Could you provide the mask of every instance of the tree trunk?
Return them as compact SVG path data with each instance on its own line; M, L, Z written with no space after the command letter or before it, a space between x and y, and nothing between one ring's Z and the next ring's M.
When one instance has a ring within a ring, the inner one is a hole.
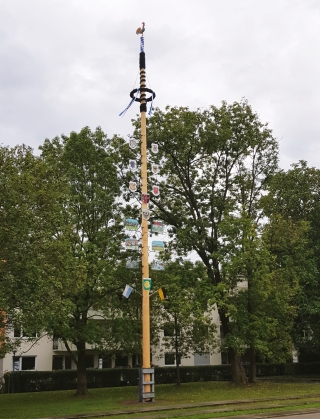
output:
M250 346L249 351L249 357L250 355L249 364L249 383L255 383L256 381L256 363L255 354L255 350L253 346Z
M231 368L231 381L235 384L247 384L247 378L243 367L241 363L241 358L234 348L229 348L229 352ZM225 337L229 332L229 317L226 317L224 311L218 309L218 311Z
M77 345L77 352L78 356L77 365L77 390L75 394L75 396L87 396L88 392L87 384L86 363L86 357L85 342L79 342Z
M178 327L178 322L177 315L175 312L174 316L175 326L175 332L174 330L175 336L175 350L176 368L176 382L177 386L180 386L181 382L180 377L180 366L179 347L178 332L179 334Z
M239 385L240 384L247 384L247 377L246 377L244 369L241 363L241 358L239 354L232 348L229 348L230 361L231 365L231 374L232 376L231 381L235 384Z

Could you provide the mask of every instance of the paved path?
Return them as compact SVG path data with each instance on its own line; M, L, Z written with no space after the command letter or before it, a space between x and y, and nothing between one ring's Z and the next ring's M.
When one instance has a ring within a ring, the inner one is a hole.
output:
M307 414L297 415L299 416L295 415L286 416L287 419L319 419L320 417L320 412L318 412L316 413Z
M300 413L299 411L295 412L286 413L284 412L280 414L278 413L270 413L255 415L231 416L233 417L214 418L217 419L265 419L270 418L275 419L279 418L286 419L319 419L320 417L320 410L309 413Z

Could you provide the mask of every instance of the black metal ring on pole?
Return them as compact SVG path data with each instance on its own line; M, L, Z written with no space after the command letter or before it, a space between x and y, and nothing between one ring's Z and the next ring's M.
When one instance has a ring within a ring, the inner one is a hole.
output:
M141 88L139 89L135 89L130 92L130 96L133 100L135 94L140 90L140 92L146 92L151 93L151 96L145 99L146 102L149 102L153 100L156 96L155 92L152 90L148 88ZM141 102L141 98L135 98L135 101L140 102Z

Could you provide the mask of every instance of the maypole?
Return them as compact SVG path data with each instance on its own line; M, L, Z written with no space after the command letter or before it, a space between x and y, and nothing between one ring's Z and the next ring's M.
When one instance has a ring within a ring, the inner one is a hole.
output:
M147 102L151 102L150 112L152 109L152 102L155 97L155 93L150 89L146 87L146 64L144 48L144 40L145 24L143 21L142 27L137 29L136 34L141 34L140 41L139 68L140 70L140 88L132 90L130 93L131 101L129 105L120 115L122 115L131 105L135 101L140 102L141 136L141 205L142 219L141 223L142 233L142 324L142 365L139 376L139 401L144 402L154 402L154 368L151 368L150 352L150 291L152 282L149 276L149 257L148 234L148 221L150 216L149 209L148 178L147 180L147 149L146 124ZM147 93L151 94L147 99Z
M139 65L140 69L140 106L141 128L141 188L142 196L141 200L142 218L142 367L140 377L140 401L153 401L154 399L154 370L151 370L150 355L150 301L149 294L151 286L151 281L149 278L149 265L148 228L148 216L145 215L149 208L149 200L147 178L147 153L146 130L146 123L147 101L146 94L147 90L146 85L146 70L144 46L144 32L145 28L143 22L141 31ZM138 29L136 33L140 33Z

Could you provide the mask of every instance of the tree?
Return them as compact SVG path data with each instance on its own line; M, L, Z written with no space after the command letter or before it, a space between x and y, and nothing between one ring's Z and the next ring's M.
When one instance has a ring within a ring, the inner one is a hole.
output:
M26 328L33 323L37 329L63 341L77 367L78 375L77 395L87 395L86 364L86 350L89 345L107 351L115 348L128 350L129 342L136 344L137 330L131 327L132 333L127 335L127 342L119 343L110 333L114 328L114 324L123 325L126 317L122 311L123 304L118 297L126 282L133 280L133 273L124 268L125 260L122 208L119 182L113 143L116 139L108 139L99 127L92 133L89 128L83 128L80 133L72 132L69 137L64 136L45 141L41 148L41 157L34 157L30 149L20 148L12 152L4 150L8 168L4 173L4 185L1 192L5 203L1 213L2 228L1 242L5 244L1 254L3 279L2 285L5 290L2 308L9 313Z
M256 354L261 359L273 362L285 362L292 357L292 344L291 333L296 311L296 307L294 299L299 290L300 266L301 262L306 256L308 251L305 236L307 229L306 223L295 223L277 216L270 219L259 230L246 219L247 228L243 224L242 231L248 230L244 237L239 248L225 264L223 268L226 277L234 281L239 281L239 287L230 294L227 301L229 315L232 320L230 326L233 332L226 338L226 344L234 346L233 339L246 350L249 357L249 382L256 382ZM242 272L242 277L245 281L240 282L238 272Z
M153 275L156 284L160 285L165 288L166 298L161 302L162 309L159 314L159 318L158 327L164 331L164 337L161 343L162 348L174 354L177 374L176 379L177 385L180 385L180 360L193 354L197 354L212 353L217 346L216 327L212 318L211 308L208 302L208 288L209 282L203 264L199 262L195 263L188 261L175 260L166 264L165 272L163 274Z
M85 395L87 391L86 370L86 344L101 346L101 343L107 344L111 321L119 304L117 292L123 290L126 279L122 266L124 261L123 244L124 240L120 188L114 156L113 140L107 138L99 127L93 133L86 127L78 134L73 132L68 136L57 137L51 141L47 140L41 148L41 157L53 170L56 177L67 184L67 189L62 201L56 231L57 236L66 238L67 246L64 256L67 268L63 272L63 285L58 296L68 308L68 316L59 316L47 323L47 331L63 340L72 358L77 365L78 377L77 395ZM76 347L76 355L70 346L69 341ZM113 339L109 339L110 345Z
M295 304L297 308L297 314L292 332L292 336L296 347L299 351L318 352L320 347L320 301L319 284L320 260L319 256L320 246L320 223L319 219L320 201L320 170L308 167L306 161L300 161L287 171L281 171L273 178L269 195L263 199L267 214L272 214L281 218L290 224L306 226L303 240L306 248L304 252L300 252L296 255L295 263L299 272L299 279L300 289L295 298Z
M278 146L267 125L262 123L245 100L229 105L223 101L221 108L211 106L208 110L191 112L188 108L166 108L165 113L157 109L148 122L148 142L158 144L159 153L151 156L150 161L161 165L160 177L153 176L150 181L160 186L160 197L151 196L151 200L155 216L159 217L171 227L171 248L180 254L195 251L206 267L207 273L212 285L212 292L216 300L221 323L226 334L231 334L230 319L227 314L224 295L232 290L233 285L228 282L221 267L223 262L228 260L230 251L237 246L242 235L238 221L244 212L251 221L259 222L262 216L259 200L266 189L268 182L277 169L277 156ZM247 382L240 360L241 350L235 345L228 347L231 359L232 378L235 383ZM139 121L135 121L137 137L139 134ZM229 228L223 228L228 222Z
M36 328L39 332L46 318L54 317L55 313L64 311L56 297L56 289L59 282L61 269L64 265L64 242L60 240L51 240L54 233L52 226L56 216L57 204L61 198L62 190L61 184L57 182L49 175L50 171L42 159L33 155L33 150L25 146L18 146L14 148L4 147L0 148L0 222L1 226L0 235L0 307L6 314L1 316L2 324L8 330L13 329L16 323L23 324L26 333ZM3 335L4 344L1 349L3 353L11 351L15 342L10 341L9 334ZM42 281L45 274L47 281ZM53 272L52 261L55 267Z

